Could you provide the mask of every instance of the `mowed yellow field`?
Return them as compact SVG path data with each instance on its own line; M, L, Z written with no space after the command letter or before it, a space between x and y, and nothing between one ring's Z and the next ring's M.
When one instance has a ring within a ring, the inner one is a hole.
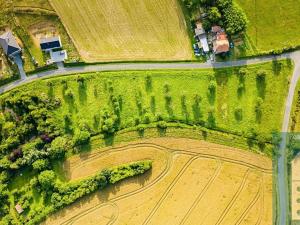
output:
M142 176L136 177L122 182L113 187L101 191L83 199L48 218L44 225L95 225L104 224L127 225L235 225L272 225L272 164L271 159L248 152L207 142L180 138L158 138L124 144L116 147L102 149L68 159L64 165L65 174L71 181L87 177L104 168L116 164L145 159L153 160L153 169Z
M83 59L88 62L105 61L149 60L185 60L192 59L192 55L191 44L189 38L183 13L177 0L62 0L50 0L52 5L59 15L63 23L71 36Z

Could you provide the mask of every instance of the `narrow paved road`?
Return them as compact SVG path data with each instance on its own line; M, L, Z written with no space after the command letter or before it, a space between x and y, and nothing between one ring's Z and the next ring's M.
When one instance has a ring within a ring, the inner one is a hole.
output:
M215 68L219 68L239 66L261 63L271 61L275 59L280 59L291 58L291 54L287 53L276 57L274 56L266 56L234 61L221 62L211 63L210 62L204 63L198 63L194 62L190 63L181 62L163 63L117 63L103 64L83 66L73 67L65 67L59 66L59 69L51 71L42 72L31 76L29 76L24 79L18 80L0 88L0 94L10 90L21 85L32 81L40 78L57 76L77 73L81 73L101 71L113 71L136 70L147 70L170 69L196 69Z
M287 169L287 154L286 147L289 128L289 124L290 116L292 108L293 100L297 83L300 77L300 52L294 52L291 56L291 58L294 62L295 66L293 74L290 83L289 91L288 93L282 127L282 132L281 137L282 139L280 145L278 163L278 185L279 209L279 214L277 218L278 220L278 225L286 225L288 220L288 216L287 212L289 205L288 186L287 178L288 180Z
M279 56L266 56L234 61L210 63L211 62L203 63L126 63L116 63L95 65L75 67L64 67L60 65L58 70L42 72L25 78L23 73L22 75L22 79L7 85L0 88L0 94L10 90L21 85L41 78L48 77L71 74L101 71L113 71L136 70L147 70L170 69L194 69L217 68L221 68L239 66L254 64L289 58L294 61L295 67L291 80L286 104L282 129L282 140L280 144L278 163L278 188L280 212L278 216L278 225L286 225L288 220L287 209L289 199L287 195L288 191L287 180L286 153L287 134L289 126L289 122L296 85L300 77L300 51L296 51L291 53L286 53Z

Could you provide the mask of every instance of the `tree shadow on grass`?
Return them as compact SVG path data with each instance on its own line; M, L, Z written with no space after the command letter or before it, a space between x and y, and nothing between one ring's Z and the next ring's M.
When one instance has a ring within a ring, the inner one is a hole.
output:
M282 62L277 60L278 59L274 59L272 62L272 68L274 75L279 75L282 69Z
M115 136L114 134L108 134L104 135L104 138L105 146L113 146L114 142Z
M256 85L258 93L258 96L262 98L263 99L265 98L266 88L266 82L265 77L257 77L256 80Z
M87 90L86 83L82 81L79 81L78 84L78 88L79 100L82 105L86 104L87 100Z
M165 128L157 127L157 131L160 137L165 137L166 136L167 128Z

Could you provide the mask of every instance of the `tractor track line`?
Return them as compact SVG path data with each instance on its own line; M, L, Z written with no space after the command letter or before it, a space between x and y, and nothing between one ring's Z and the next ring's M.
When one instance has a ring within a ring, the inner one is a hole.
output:
M253 199L249 205L248 205L235 224L236 225L240 225L245 218L248 214L249 212L257 202L262 196L263 195L262 190L262 188L263 184L261 180L260 185L260 187L258 191ZM260 214L261 216L261 213Z
M218 161L218 167L216 169L214 174L208 182L202 191L200 192L190 208L182 220L181 219L180 225L182 225L186 222L190 215L193 211L195 208L199 203L200 202L207 191L211 186L219 175L222 168L222 163L219 159Z
M170 192L175 185L176 185L178 181L189 167L194 161L200 158L199 156L195 156L191 158L190 158L188 162L186 163L185 164L178 174L175 177L171 183L163 194L159 201L156 203L154 207L150 213L146 218L143 223L143 225L144 225L148 224L153 216L157 211Z
M238 189L229 203L226 207L221 214L221 215L215 225L220 225L224 219L227 214L230 210L240 195L240 194L243 190L247 181L250 171L250 169L248 169L245 174L239 188Z

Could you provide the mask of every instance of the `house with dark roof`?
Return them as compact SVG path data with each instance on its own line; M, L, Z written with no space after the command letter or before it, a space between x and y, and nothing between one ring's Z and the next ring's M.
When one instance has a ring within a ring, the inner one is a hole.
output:
M13 57L20 53L21 51L21 49L17 42L16 38L13 35L11 31L8 31L0 36L0 44L3 49L5 54L9 57Z
M58 49L62 48L61 40L59 36L58 37L44 38L40 39L40 46L43 52L44 51L49 51Z

